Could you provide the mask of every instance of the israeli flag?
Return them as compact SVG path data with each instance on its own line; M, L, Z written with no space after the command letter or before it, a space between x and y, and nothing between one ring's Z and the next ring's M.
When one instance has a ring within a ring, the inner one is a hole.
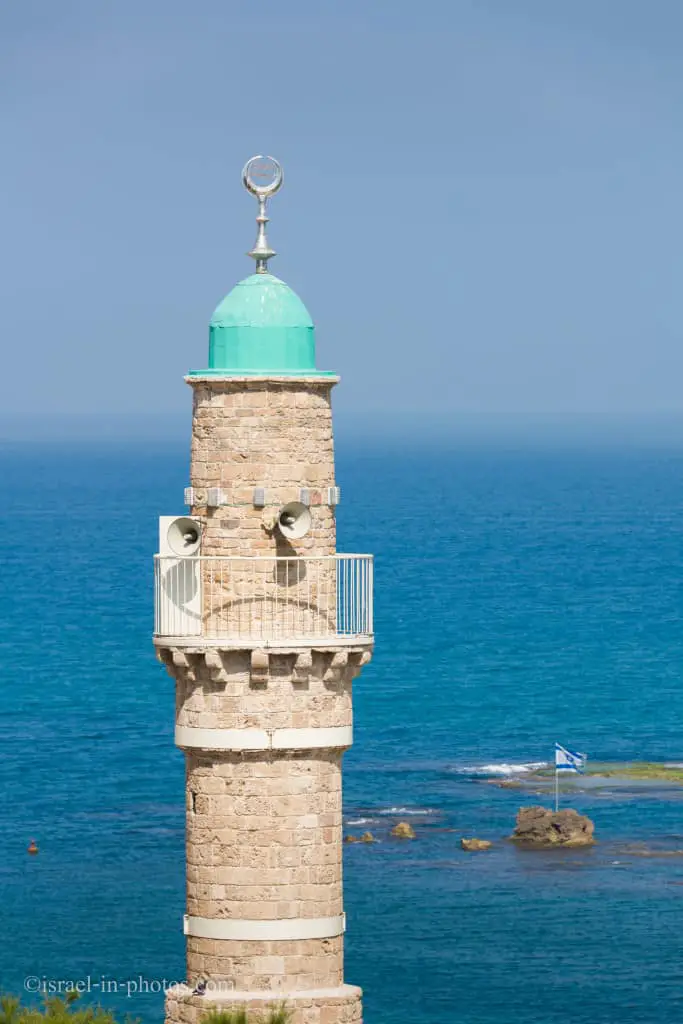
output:
M562 746L558 742L555 745L555 763L556 771L568 771L581 773L586 761L586 755L570 751Z

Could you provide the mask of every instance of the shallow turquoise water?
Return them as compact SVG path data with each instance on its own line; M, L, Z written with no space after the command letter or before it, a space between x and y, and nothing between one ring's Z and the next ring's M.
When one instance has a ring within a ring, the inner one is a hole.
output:
M487 785L476 771L483 766L544 761L557 739L600 760L683 760L682 622L683 456L621 453L368 450L342 445L337 462L344 500L340 510L340 549L376 552L376 655L355 686L356 743L346 762L345 807L350 832L371 828L384 843L346 847L347 979L364 986L367 1024L501 1023L552 1024L571 1018L575 1024L674 1024L683 1014L683 858L633 858L626 845L638 841L683 849L683 790L615 788L571 796L571 804L595 818L600 845L589 852L525 853L499 841L488 855L467 855L458 848L462 833L499 840L511 831L517 806L539 798ZM48 979L92 978L94 998L101 978L135 982L183 977L183 765L173 745L173 683L155 660L150 640L156 515L180 511L187 470L184 451L82 447L8 448L1 451L3 563L0 695L4 714L0 832L0 984L17 991L28 974ZM102 999L149 1022L162 1018L162 996L119 994ZM414 812L418 840L404 845L388 841L388 827ZM24 852L33 835L42 849L35 859Z

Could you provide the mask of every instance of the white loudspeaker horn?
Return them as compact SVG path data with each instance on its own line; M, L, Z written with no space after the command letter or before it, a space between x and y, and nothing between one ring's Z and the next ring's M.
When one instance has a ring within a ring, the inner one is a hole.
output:
M199 561L194 556L200 553L202 527L199 520L191 517L161 516L159 520L159 559L157 563L157 632L166 636L193 636L202 634L202 581Z
M181 557L191 557L199 554L201 543L201 525L198 519L187 517L176 517L162 516L160 520L160 554Z
M293 540L302 538L308 533L311 527L311 516L309 508L300 502L290 502L281 508L277 520L277 526L284 537Z

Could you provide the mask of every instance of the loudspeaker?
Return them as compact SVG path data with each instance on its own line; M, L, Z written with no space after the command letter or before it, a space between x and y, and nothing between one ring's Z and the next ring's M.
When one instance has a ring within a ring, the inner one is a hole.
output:
M199 520L191 517L180 517L162 516L159 520L159 554L167 556L188 557L198 555L200 551L201 541L201 524Z
M277 520L277 526L284 537L288 539L299 539L303 537L309 532L311 525L311 516L309 508L300 502L291 502L281 508Z
M166 636L193 636L201 634L202 590L200 562L192 556L200 554L201 538L201 522L193 517L160 516L159 521L159 555L156 564L157 579L156 632Z

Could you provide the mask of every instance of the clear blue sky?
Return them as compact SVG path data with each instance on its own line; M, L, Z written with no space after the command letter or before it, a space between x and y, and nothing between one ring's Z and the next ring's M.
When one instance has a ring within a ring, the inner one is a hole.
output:
M3 4L0 13L0 111L2 120L0 306L3 365L0 387L1 412L185 414L191 398L181 375L205 363L208 319L221 297L250 270L256 202L240 188L240 167L255 152L273 153L285 166L286 186L271 204L270 240L279 253L271 268L299 292L317 323L319 366L343 373L336 403L345 415L502 415L683 414L683 290L680 284L683 229L683 7L678 0L486 0L229 2L218 0L23 0Z

